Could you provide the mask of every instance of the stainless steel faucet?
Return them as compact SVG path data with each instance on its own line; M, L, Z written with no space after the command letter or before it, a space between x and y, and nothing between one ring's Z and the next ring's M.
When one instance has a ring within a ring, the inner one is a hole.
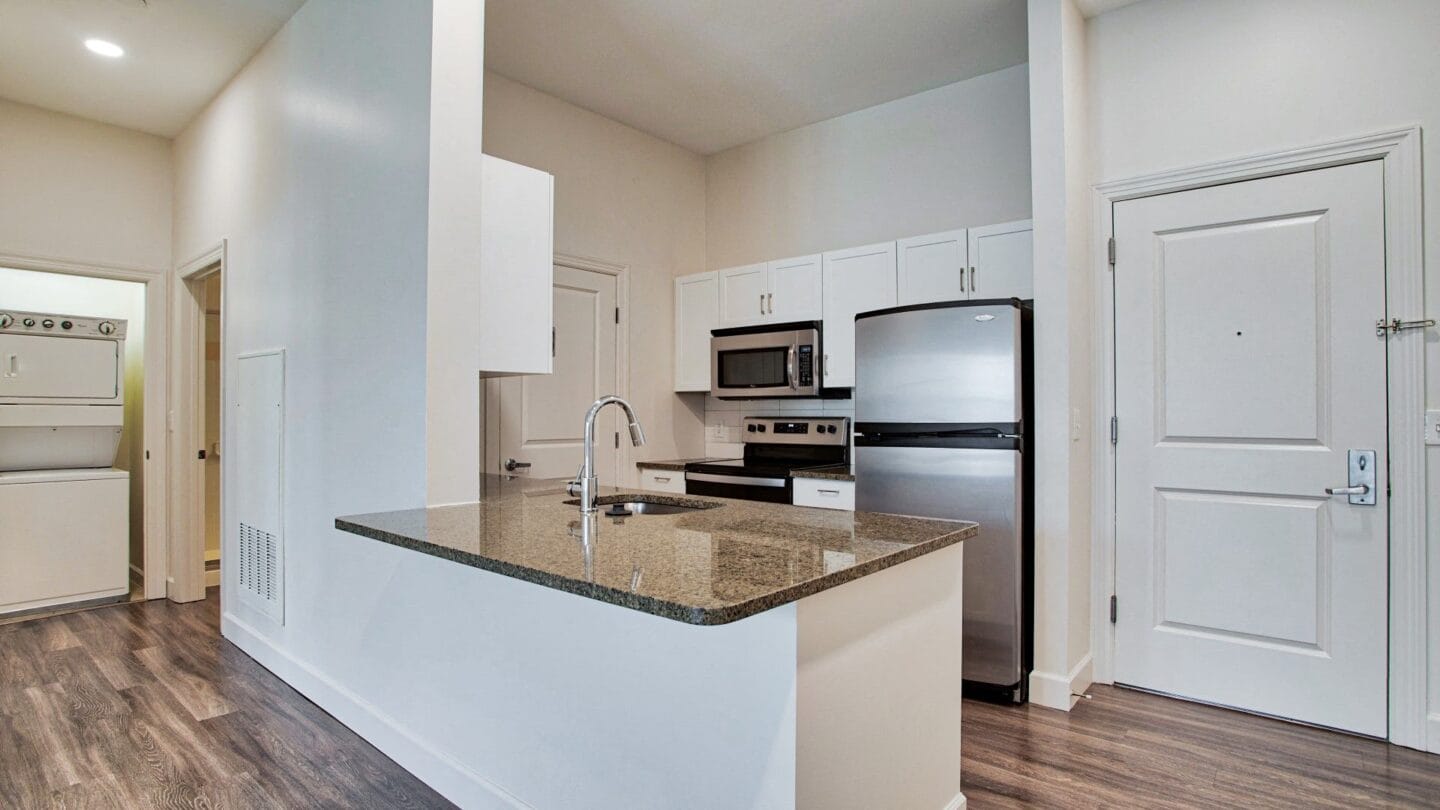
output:
M580 503L580 512L584 515L590 515L597 511L596 503L598 484L594 463L594 426L597 415L604 406L611 404L619 405L625 412L632 444L637 447L645 444L644 432L639 424L632 406L624 399L613 395L609 395L596 400L589 409L585 417L584 434L584 460L576 479L567 486L568 495L578 496Z

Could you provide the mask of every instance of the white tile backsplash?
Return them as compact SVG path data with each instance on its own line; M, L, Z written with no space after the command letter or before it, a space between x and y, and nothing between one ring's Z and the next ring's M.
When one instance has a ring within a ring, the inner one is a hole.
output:
M740 432L743 416L810 415L854 418L854 404L852 399L802 399L722 400L707 395L706 402L706 445L713 443L733 443L734 448L739 448Z

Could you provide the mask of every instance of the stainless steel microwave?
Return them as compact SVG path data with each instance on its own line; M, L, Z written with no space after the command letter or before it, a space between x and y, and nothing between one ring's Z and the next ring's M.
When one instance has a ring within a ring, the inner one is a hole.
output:
M725 399L803 397L817 397L822 395L820 360L822 356L821 339L822 331L820 322L807 321L713 330L711 344L712 395Z

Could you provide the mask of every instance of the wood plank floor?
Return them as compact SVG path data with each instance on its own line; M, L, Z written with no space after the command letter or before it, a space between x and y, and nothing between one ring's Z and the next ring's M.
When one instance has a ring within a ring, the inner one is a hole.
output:
M445 800L218 636L218 597L185 606L159 601L121 605L0 626L0 808L92 807L175 808L447 807ZM1098 687L1069 714L1031 707L1013 708L966 702L964 724L964 788L971 810L1018 807L1088 808L1291 807L1440 807L1440 758L1380 743L1126 690Z

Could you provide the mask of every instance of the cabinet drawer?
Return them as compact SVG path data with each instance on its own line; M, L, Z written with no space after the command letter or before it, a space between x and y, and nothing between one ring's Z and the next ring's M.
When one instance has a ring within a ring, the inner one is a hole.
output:
M793 482L793 505L854 511L855 495L855 484L851 481L846 481L819 479L795 478Z
M652 469L640 469L640 487L645 490L675 494L685 494L685 480L683 471L679 471Z

